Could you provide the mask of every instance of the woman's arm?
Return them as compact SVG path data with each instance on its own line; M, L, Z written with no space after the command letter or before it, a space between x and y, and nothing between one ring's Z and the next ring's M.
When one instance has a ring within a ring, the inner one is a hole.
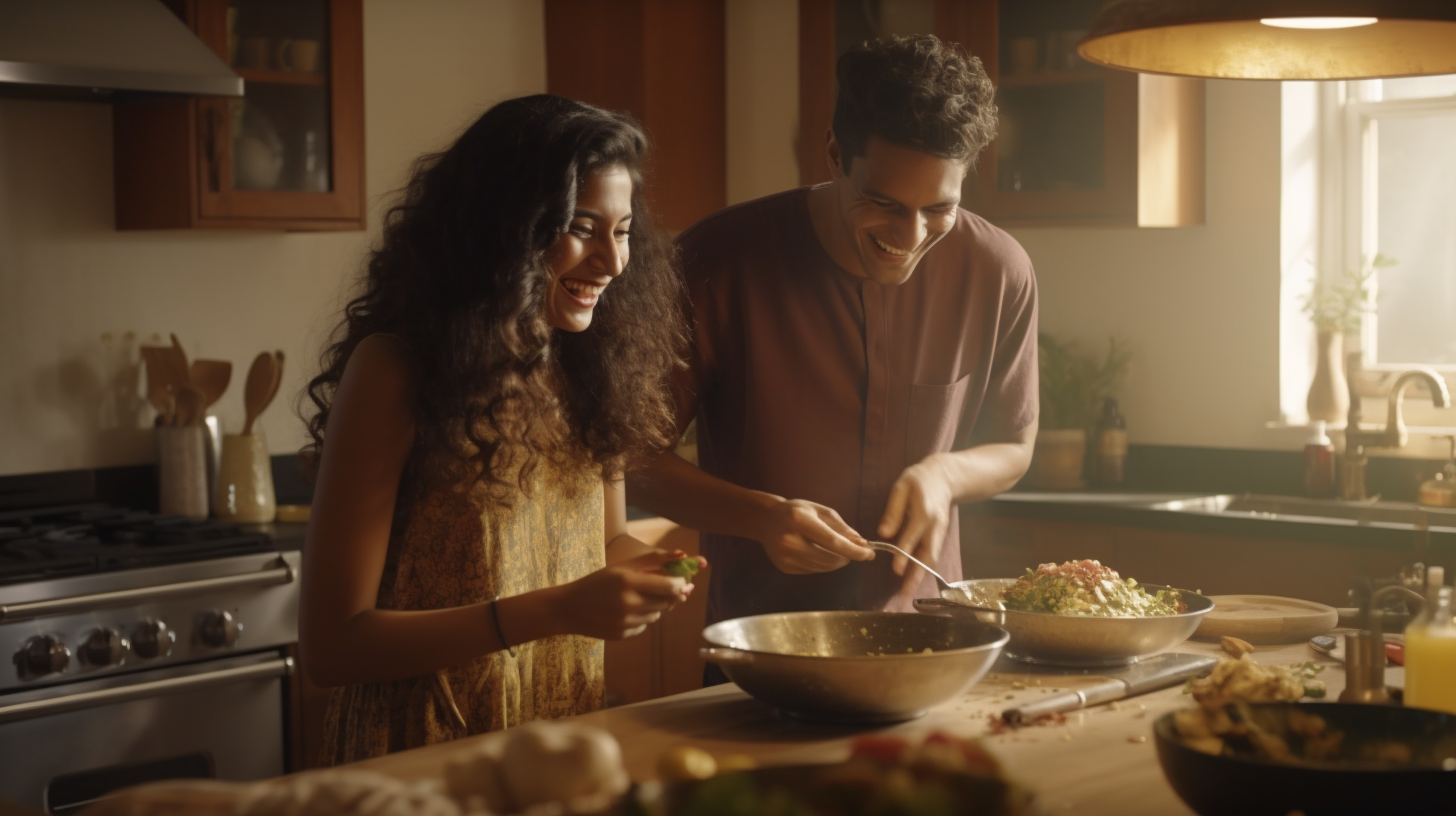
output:
M393 680L427 674L506 647L497 636L488 603L421 611L380 610L376 605L400 479L414 439L413 395L414 380L405 349L393 338L378 336L364 339L351 355L330 410L305 547L300 615L300 650L310 678L324 686ZM497 611L510 646L556 634L576 633L599 637L621 637L635 632L681 598L683 581L643 571L654 565L633 563L614 570L601 570L573 583L500 599Z

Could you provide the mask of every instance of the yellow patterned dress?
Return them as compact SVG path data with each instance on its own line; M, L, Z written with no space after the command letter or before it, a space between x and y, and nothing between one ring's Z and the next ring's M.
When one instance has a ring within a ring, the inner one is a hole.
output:
M376 606L383 609L435 609L478 603L573 581L605 566L602 480L597 476L565 477L544 465L538 468L527 495L518 497L512 509L482 512L466 495L457 492L429 495L416 502L392 535ZM529 722L583 713L600 708L604 694L602 641L579 636L559 636L515 646L515 657L503 650L430 675L398 681L341 687L333 691L325 720L324 763L339 764ZM482 613L481 626L491 626L488 615Z

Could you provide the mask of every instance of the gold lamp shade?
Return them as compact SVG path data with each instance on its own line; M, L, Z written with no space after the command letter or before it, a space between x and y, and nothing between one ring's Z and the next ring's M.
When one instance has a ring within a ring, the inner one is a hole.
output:
M1456 0L1108 0L1077 49L1081 57L1100 65L1140 72L1216 78L1284 80L1338 80L1456 73Z

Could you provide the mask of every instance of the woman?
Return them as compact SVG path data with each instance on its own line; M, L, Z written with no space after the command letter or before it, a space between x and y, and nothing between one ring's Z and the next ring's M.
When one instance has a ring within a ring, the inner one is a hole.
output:
M625 117L558 97L541 95L505 101L486 112L446 152L419 160L402 202L389 212L382 242L368 261L363 293L353 299L308 393L318 410L309 423L318 474L304 561L299 646L311 679L334 690L326 720L326 758L339 763L525 722L589 711L602 700L602 638L631 637L688 596L692 586L657 569L680 553L659 553L626 535L622 472L672 442L671 407L665 384L685 337L676 306L680 293L668 246L647 221L639 172L647 144L641 130Z

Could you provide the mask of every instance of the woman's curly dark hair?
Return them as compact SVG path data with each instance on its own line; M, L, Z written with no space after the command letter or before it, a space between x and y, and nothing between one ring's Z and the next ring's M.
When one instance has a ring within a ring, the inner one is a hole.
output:
M315 464L322 449L331 403L351 353L364 338L377 333L394 334L409 348L415 369L415 440L406 477L418 487L478 483L487 489L485 502L507 506L542 462L566 469L594 464L611 479L673 443L675 432L667 381L672 368L680 366L686 334L678 306L682 297L671 246L652 224L645 204L641 172L648 145L642 129L628 117L557 96L543 94L508 100L488 109L447 151L419 158L400 202L388 210L381 243L370 254L361 292L350 301L306 393L317 410L307 422L312 441L303 452ZM633 182L629 261L622 275L600 296L589 329L575 333L550 328L543 313L551 279L544 254L569 227L581 185L592 171L617 165L628 169Z
M978 58L966 54L958 44L944 42L931 35L896 35L865 42L850 49L838 59L836 71L838 88L832 126L847 173L851 159L863 156L868 139L874 135L894 144L973 166L982 149L996 137L997 111L994 101L994 87Z

